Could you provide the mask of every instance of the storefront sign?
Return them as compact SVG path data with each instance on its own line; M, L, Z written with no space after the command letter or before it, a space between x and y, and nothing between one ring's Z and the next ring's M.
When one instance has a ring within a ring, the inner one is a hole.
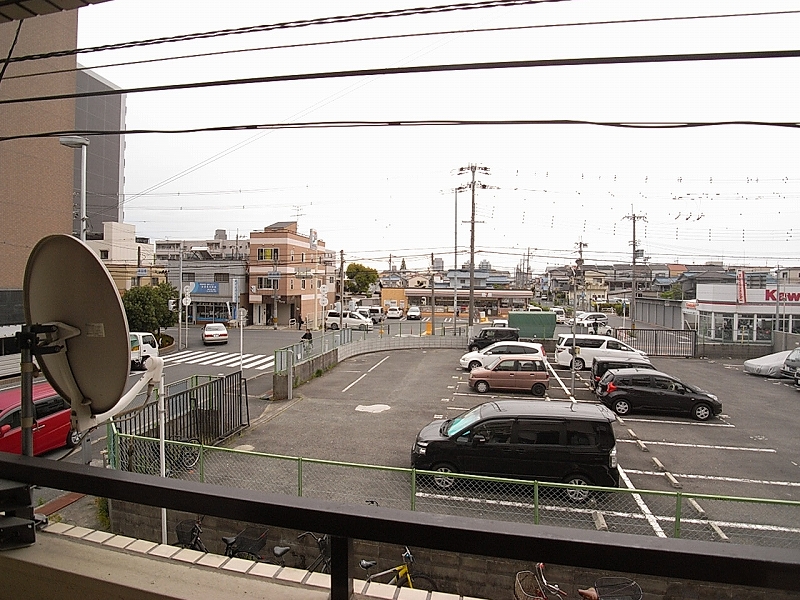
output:
M746 285L745 274L743 270L739 270L737 273L737 302L741 304L747 304L746 289Z
M195 282L191 293L204 294L219 294L219 282Z
M800 302L800 292L780 292L776 289L765 289L765 301L782 302Z

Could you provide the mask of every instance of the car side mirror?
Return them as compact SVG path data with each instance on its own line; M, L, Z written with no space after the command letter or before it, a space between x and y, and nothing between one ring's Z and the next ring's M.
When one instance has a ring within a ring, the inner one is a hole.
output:
M11 429L11 425L7 424L0 427L0 438L4 437Z
M478 434L477 434L473 436L472 441L473 445L475 446L479 445L484 444L486 443L486 439L484 435Z

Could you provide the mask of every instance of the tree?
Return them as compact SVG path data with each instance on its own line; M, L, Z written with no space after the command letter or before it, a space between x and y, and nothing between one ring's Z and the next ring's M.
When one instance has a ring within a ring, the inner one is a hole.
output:
M366 294L369 290L370 286L378 281L378 274L376 270L357 263L350 263L346 270L347 281L346 283L347 291L351 293L362 294Z
M669 290L660 293L660 297L664 299L677 300L683 300L683 291L681 285L677 283L673 283Z
M400 270L402 272L406 271L407 269L405 260L404 257L401 261Z
M157 333L163 327L169 327L175 324L177 318L175 312L169 310L169 299L177 299L177 291L168 283L164 282L156 286L145 286L135 287L125 292L122 298L130 330Z

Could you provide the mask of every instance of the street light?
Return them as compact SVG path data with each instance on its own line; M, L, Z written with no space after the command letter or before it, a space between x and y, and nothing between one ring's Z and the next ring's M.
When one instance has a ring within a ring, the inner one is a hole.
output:
M89 144L89 139L79 136L63 136L59 138L60 145L75 149L81 148L81 174L80 197L80 212L79 235L81 241L86 243L86 176L87 148Z

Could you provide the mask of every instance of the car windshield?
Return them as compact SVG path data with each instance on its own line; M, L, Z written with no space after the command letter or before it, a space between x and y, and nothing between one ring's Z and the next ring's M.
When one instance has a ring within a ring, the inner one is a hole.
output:
M225 331L225 326L221 324L210 324L206 325L206 331L211 331L211 332L215 331L218 332Z
M445 423L446 428L443 433L449 437L461 431L470 427L480 419L482 405L480 405L464 413Z
M797 348L790 353L786 359L787 360L796 361L800 360L800 348Z

